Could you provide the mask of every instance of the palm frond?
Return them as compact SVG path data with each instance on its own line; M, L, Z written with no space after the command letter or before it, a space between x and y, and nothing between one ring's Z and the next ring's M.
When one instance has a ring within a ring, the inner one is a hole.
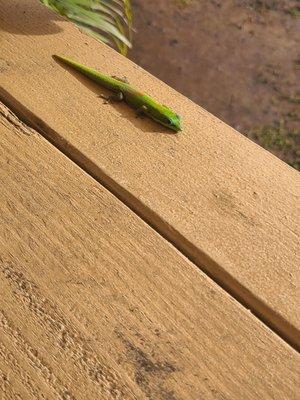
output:
M43 4L69 19L82 29L89 34L102 41L116 47L121 53L125 55L131 46L131 37L133 20L132 15L131 0L40 0Z

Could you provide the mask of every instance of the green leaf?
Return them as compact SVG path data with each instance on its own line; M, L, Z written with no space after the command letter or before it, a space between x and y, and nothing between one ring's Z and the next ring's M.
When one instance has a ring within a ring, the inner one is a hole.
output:
M122 54L126 55L128 48L131 48L132 18L131 0L40 0L40 2L72 21L87 33L101 41L111 45L114 44Z

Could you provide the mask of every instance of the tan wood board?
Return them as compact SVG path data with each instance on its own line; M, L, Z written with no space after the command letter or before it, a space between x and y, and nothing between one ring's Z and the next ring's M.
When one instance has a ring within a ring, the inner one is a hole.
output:
M296 352L233 299L110 193L32 130L21 124L2 106L0 125L0 335L0 387L5 399L162 399L166 400L191 399L295 399L300 389L300 355Z
M299 274L300 259L299 250L299 208L300 180L297 172L202 109L109 48L82 34L75 27L59 18L33 0L11 1L0 0L1 46L0 69L0 84L10 95L0 90L0 97L26 119L30 121L61 149L98 179L199 266L295 345L299 345ZM167 134L163 128L146 119L136 119L133 112L125 104L105 105L96 97L102 90L52 60L52 53L68 55L88 65L96 67L105 73L126 76L132 84L180 112L183 118L184 131L177 135Z

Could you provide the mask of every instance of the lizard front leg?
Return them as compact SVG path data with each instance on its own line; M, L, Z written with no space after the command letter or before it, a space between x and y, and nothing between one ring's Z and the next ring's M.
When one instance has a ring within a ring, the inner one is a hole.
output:
M137 119L139 117L141 117L145 115L147 111L147 107L146 105L142 105L142 106L138 108L135 111Z

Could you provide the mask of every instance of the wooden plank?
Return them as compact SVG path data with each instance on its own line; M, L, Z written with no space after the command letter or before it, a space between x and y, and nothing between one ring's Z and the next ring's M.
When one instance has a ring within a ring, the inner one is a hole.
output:
M300 389L300 355L279 338L200 271L178 251L143 222L123 204L32 130L23 125L2 106L0 122L0 289L0 366L4 399L44 399L162 399L166 400L193 399L295 399Z
M245 138L205 111L112 50L83 35L74 27L58 18L34 1L0 0L1 42L1 68L0 83L9 93L1 91L0 97L23 118L32 124L69 156L107 187L200 267L295 346L300 344L300 320L297 291L300 279L299 232L299 173ZM102 90L51 60L52 53L66 54L110 74L126 75L131 83L178 110L183 116L184 132L178 135L170 135L151 121L136 119L133 112L124 105L104 105L95 95Z

